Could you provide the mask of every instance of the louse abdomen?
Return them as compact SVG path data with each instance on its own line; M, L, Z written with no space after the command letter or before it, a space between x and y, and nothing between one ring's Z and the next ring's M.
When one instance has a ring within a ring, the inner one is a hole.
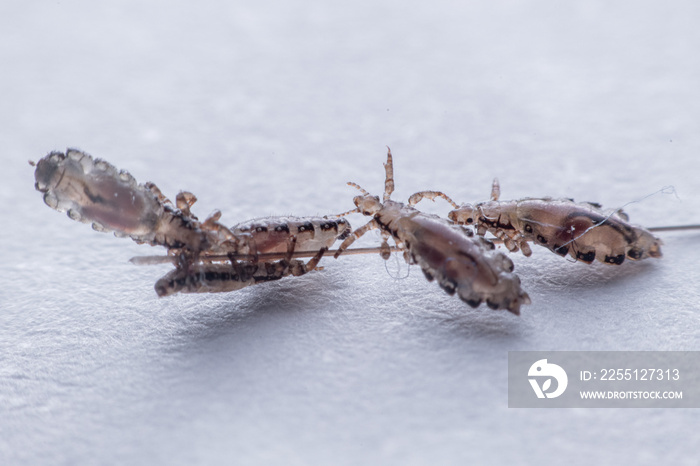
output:
M500 215L509 215L524 240L541 245L562 256L568 255L581 262L590 263L596 260L604 263L619 265L627 259L638 260L650 257L661 257L661 241L646 230L628 223L625 215L618 212L605 213L595 203L576 203L567 199L529 199L518 201L514 209L511 201L500 203ZM499 212L499 208L491 208L487 214L495 215Z
M178 268L170 272L157 281L154 288L159 297L168 296L177 293L195 293L236 291L256 283L253 275L257 268L248 264L240 266L237 270L228 265L206 264L192 264L185 268Z
M528 296L521 288L519 279L513 272L513 263L507 256L494 250L491 243L483 239L470 237L459 227L450 225L439 218L420 213L414 216L404 216L389 225L407 248L413 261L419 265L429 280L436 279L441 287L449 294L456 294L471 307L478 307L483 301L492 309L506 309L518 315L521 304L531 303Z
M296 237L296 249L300 251L317 251L323 248L330 248L337 240L341 240L347 237L351 231L350 223L345 218L331 217L268 217L248 221L234 226L232 230L234 234L243 237L248 236L250 253L281 253L286 252L288 242L292 237Z
M554 233L548 236L536 235L534 241L561 255L569 254L572 258L589 264L595 260L608 264L621 265L626 259L639 260L651 257L661 257L660 245L661 241L642 228L631 225L616 214L605 215L591 207L591 210L585 210L575 209L567 215L561 227L553 229Z
M151 190L140 184L127 172L119 170L109 163L74 149L68 149L66 153L52 152L38 162L35 171L36 189L44 193L44 201L50 207L61 212L67 212L70 219L92 224L93 229L100 231L112 231L118 236L128 236L138 242L161 245L171 248L185 248L197 250L208 245L208 238L199 228L199 223L177 210L164 205Z
M53 152L40 160L35 171L36 189L44 193L44 201L50 207L61 212L68 211L69 218L86 223L92 223L94 229L103 231L108 230L131 236L147 235L155 226L162 208L154 195L138 185L127 172L118 172L112 165L76 150L69 149L66 155L59 152Z

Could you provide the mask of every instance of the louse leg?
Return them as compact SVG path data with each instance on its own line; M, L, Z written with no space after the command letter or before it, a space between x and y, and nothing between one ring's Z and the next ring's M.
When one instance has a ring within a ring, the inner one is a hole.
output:
M510 252L517 252L519 249L517 243L514 242L509 233L502 229L498 229L493 232L494 236L499 239Z
M296 276L300 276L316 269L319 261L328 249L325 246L318 251L315 256L306 263L302 261L292 259L296 247L297 241L296 236L292 236L287 243L287 253L285 258L275 263L265 263L261 266L266 267L267 274L265 278L272 280L277 280L289 275Z
M192 214L190 208L196 203L197 199L193 193L185 191L182 191L177 194L176 199L176 207L182 211L182 213L194 219L198 218Z
M527 241L521 238L518 238L517 243L519 246L524 256L529 257L532 255L532 251Z
M290 267L293 260L292 257L297 243L297 239L296 235L292 235L287 242L287 253L284 259L278 262L278 264L283 264L283 269L279 273L280 277L290 273ZM300 262L299 260L295 262Z
M413 194L409 197L408 204L411 206L415 206L419 202L424 199L435 201L435 198L439 197L445 200L450 204L457 210L460 206L454 202L451 198L442 192L438 191L422 191Z
M498 230L496 236L503 241L505 247L511 252L518 252L519 248L518 244L511 235L502 230Z
M224 225L218 222L222 215L221 211L217 209L208 217L205 220L201 225L201 229L204 231L209 231L215 233L219 238L219 242L229 241L236 245L239 243L238 238L231 230Z
M494 201L498 201L500 197L500 184L498 180L498 178L494 178L492 185L491 200Z
M297 260L292 260L289 268L290 273L294 276L300 276L317 269L322 269L323 267L318 268L317 266L319 262L325 253L329 249L326 247L322 247L318 252L318 253L305 264L301 261Z
M239 278L240 281L246 281L250 279L249 275L244 264L235 258L234 254L230 253L227 255L231 266L235 273ZM249 266L257 266L257 257L255 257L253 261L248 262ZM254 269L253 273L256 271Z
M393 175L393 160L390 148L387 147L388 151L387 157L387 161L384 165L385 169L385 189L383 198L383 202L387 202L394 190L395 185Z
M373 229L381 228L375 219L374 219L369 222L363 226L359 228L349 235L341 244L338 249L334 256L336 259L353 243L359 238L369 231Z
M360 213L359 207L348 211L334 216L337 217L343 217L353 213ZM358 185L349 183L348 184L358 188L361 189Z
M161 204L165 205L174 206L171 200L165 196L155 183L151 182L147 182L143 185L153 193Z
M495 235L498 239L502 240L505 247L512 253L517 252L521 250L524 256L528 257L533 253L527 241L523 239L522 235L516 231L510 231L498 230Z
M302 261L291 259L296 245L296 236L288 242L288 249L285 259L275 262L264 262L260 264L232 261L230 266L225 264L197 263L183 254L178 260L177 268L158 280L155 286L157 294L161 297L179 293L230 292L261 283L278 280L290 275L299 276L316 269L317 265L327 248L321 248L311 260L306 264Z
M222 215L221 211L217 209L209 216L205 220L202 224L202 229L221 233L227 237L231 239L235 238L234 234L226 227L218 222Z
M380 247L380 255L384 260L388 260L390 258L391 254L391 249L388 243L388 238L389 240L390 235L389 233L383 230L382 229L381 234L383 240L382 243Z

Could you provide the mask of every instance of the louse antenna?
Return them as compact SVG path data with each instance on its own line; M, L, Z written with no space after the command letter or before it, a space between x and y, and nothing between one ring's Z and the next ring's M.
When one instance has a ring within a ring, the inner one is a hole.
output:
M408 202L410 206L414 206L423 199L428 199L435 202L435 198L439 197L443 199L449 203L454 209L459 209L460 207L454 200L442 192L438 191L422 191L413 194L410 196Z
M342 217L353 213L360 213L359 207L358 209L356 206L356 208L340 214L335 215L338 217Z
M356 183L352 182L348 182L347 185L351 186L359 190L364 194L366 195L370 195L370 193L368 192L359 185Z

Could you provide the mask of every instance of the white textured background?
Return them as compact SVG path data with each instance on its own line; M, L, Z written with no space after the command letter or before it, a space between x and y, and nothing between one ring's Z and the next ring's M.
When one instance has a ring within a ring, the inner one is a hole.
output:
M373 256L324 259L324 272L221 295L196 295L157 299L151 286L169 267L135 267L128 258L161 251L93 231L43 206L27 161L73 145L130 170L139 181L153 180L171 197L180 189L192 190L200 199L194 210L202 216L219 207L227 224L270 214L333 214L352 208L350 179L380 193L386 144L394 151L398 201L422 189L441 189L462 202L487 199L492 177L500 177L503 199L547 195L597 201L616 208L672 185L679 196L658 194L626 207L634 222L650 226L700 221L700 9L696 2L608 1L406 2L174 1L25 1L0 4L0 156L2 161L0 252L0 464L447 464L492 463L699 464L700 416L697 410L508 410L506 352L513 350L700 350L700 233L664 234L664 259L614 266L574 264L538 248L532 258L512 256L533 303L520 316L470 308L425 280L419 270L401 263ZM422 208L445 215L447 204L427 204ZM375 245L378 236L370 233L360 244Z

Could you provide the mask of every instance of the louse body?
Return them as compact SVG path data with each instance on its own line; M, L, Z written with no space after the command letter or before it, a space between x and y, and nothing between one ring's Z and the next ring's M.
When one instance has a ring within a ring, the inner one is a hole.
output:
M387 154L385 189L383 200L371 195L353 183L349 183L362 191L363 195L353 198L358 212L371 217L371 221L351 234L340 246L336 257L367 231L376 228L380 229L385 239L389 236L405 251L404 256L407 262L418 264L429 281L436 279L439 285L449 294L456 294L470 306L477 307L484 301L491 309L506 309L518 315L521 305L530 303L529 296L520 288L520 280L513 272L513 263L507 256L494 250L494 245L485 239L472 237L460 226L455 225L437 216L423 213L412 207L389 199L394 187L392 155L390 149Z
M476 204L466 204L459 206L442 192L428 191L414 194L409 202L414 205L424 198L443 197L456 208L447 214L449 219L458 224L474 226L478 235L482 236L489 232L503 241L507 249L512 252L522 251L525 256L530 256L532 252L529 243L538 244L562 256L569 255L576 260L589 263L595 260L609 264L622 264L625 259L640 260L650 257L661 258L661 241L644 228L629 224L627 215L622 211L604 212L598 203L577 203L570 199L530 198L515 201L499 201L501 187L495 179L492 188L491 200Z
M246 238L246 248L251 251L246 254L265 253L281 253L286 251L286 244L293 235L296 239L296 249L308 251L317 251L323 248L330 248L336 240L344 240L352 230L350 224L346 219L338 217L295 217L291 216L279 217L274 216L250 220L236 225L231 228L233 235L239 238Z
M278 280L288 276L301 276L315 269L327 248L323 246L313 258L306 263L292 258L296 240L293 236L288 243L288 250L287 257L278 261L251 261L241 262L233 260L230 264L204 263L184 263L158 280L154 286L159 298L177 293L203 293L235 291L250 286L266 282Z
M229 229L218 222L221 214L217 211L202 223L190 212L190 208L196 201L196 196L185 191L178 195L176 208L153 183L138 184L128 172L119 170L109 163L74 149L68 149L66 154L52 152L36 164L36 189L44 193L44 201L50 207L62 212L66 211L71 219L91 224L97 231L113 231L118 236L128 236L140 243L163 246L174 252L185 250L196 253L252 255L277 252L284 253L292 236L296 236L296 249L302 251L317 251L324 247L329 248L338 239L343 239L352 231L349 221L338 217L265 217L238 224Z
M626 258L636 260L652 257L658 258L662 256L660 245L661 241L643 228L629 224L627 216L623 212L605 213L596 205L585 203L576 203L569 200L541 199L527 199L519 201L501 202L493 201L474 206L463 206L449 213L449 218L457 223L464 224L477 223L477 233L484 234L487 230L495 235L510 240L505 243L511 251L517 251L519 247L526 256L531 252L526 243L532 242L541 245L562 256L570 255L574 259L587 263L597 260L609 264L622 264Z
M112 231L118 236L128 236L140 243L163 246L169 249L185 249L196 251L208 249L213 239L202 230L200 222L161 199L160 191L153 184L149 187L137 183L128 172L119 170L109 163L74 149L68 149L66 153L52 152L37 162L35 171L36 189L44 194L44 201L50 207L61 212L67 212L71 219L91 224L96 231Z
M447 217L459 224L476 224L477 233L483 235L487 231L506 240L506 245L512 251L522 250L525 255L530 255L529 241L540 245L562 256L568 255L577 260L590 264L595 260L609 264L622 264L626 258L633 260L661 257L661 240L642 227L630 224L628 216L621 210L606 213L597 203L577 203L570 199L525 199L517 201L499 201L500 189L498 181L494 179L491 200L475 205L464 205L450 212Z
M338 217L266 217L238 224L230 229L218 222L221 215L218 211L201 223L189 210L197 198L189 192L178 193L175 206L153 183L138 184L128 172L119 170L109 163L74 149L68 149L66 153L52 152L37 162L35 171L36 189L44 193L44 201L50 207L62 212L66 211L71 219L91 224L97 231L112 231L118 236L130 236L135 242L167 247L170 255L179 257L178 268L159 281L157 290L169 290L159 296L181 291L186 292L229 291L265 281L275 280L290 275L300 275L314 268L320 257L314 256L308 264L285 257L280 261L258 261L258 255L274 253L287 253L292 243L295 250L317 254L328 249L336 240L345 238L351 231L349 221ZM237 256L247 257L250 264L237 261ZM170 282L176 285L162 286Z

